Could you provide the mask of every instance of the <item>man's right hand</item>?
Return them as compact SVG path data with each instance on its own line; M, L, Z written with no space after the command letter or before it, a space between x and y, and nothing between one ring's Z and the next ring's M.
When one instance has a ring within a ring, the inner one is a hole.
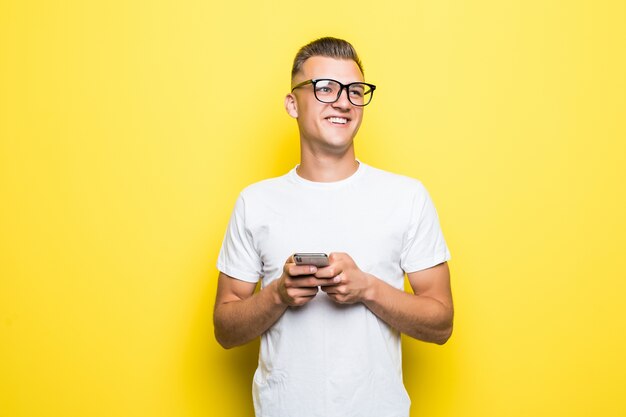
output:
M281 302L286 305L291 306L301 306L307 303L315 297L319 290L319 286L330 285L334 284L333 279L322 278L318 278L313 275L317 272L317 267L310 265L296 265L291 255L283 266L283 273L277 281L277 292Z

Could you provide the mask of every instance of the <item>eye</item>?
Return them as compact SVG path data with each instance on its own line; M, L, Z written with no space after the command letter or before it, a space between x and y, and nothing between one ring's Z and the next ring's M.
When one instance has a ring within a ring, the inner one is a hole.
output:
M334 81L330 80L321 80L316 83L315 90L318 93L326 95L331 95L336 93L338 88L338 86Z
M355 84L350 86L350 95L353 97L363 97L365 94L365 86L362 84Z

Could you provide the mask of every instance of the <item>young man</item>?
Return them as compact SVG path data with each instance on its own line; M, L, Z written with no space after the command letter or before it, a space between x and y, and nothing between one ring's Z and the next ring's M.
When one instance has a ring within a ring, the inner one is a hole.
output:
M218 259L219 278L214 317L216 339L226 348L244 344L261 335L259 365L253 380L253 402L257 417L321 416L396 417L409 415L410 402L402 381L400 332L426 342L445 343L452 332L453 309L448 266L449 252L441 232L436 211L424 187L418 181L372 168L356 159L353 142L362 120L364 107L371 101L376 86L365 83L361 63L352 45L338 38L321 38L305 46L297 53L292 72L292 91L284 98L287 113L298 121L302 163L285 175L249 186L239 195ZM330 266L295 265L292 254L299 252L330 252ZM414 294L402 290L406 272ZM254 293L259 279L262 289Z

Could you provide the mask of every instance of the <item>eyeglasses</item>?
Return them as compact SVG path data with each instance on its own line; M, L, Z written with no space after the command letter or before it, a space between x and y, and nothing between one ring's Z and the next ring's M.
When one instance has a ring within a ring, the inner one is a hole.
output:
M372 99L374 90L377 89L375 85L362 82L355 82L347 84L343 84L333 79L312 79L301 82L292 88L292 92L297 88L310 84L312 84L315 98L322 103L333 103L338 101L343 90L346 89L347 93L347 97L351 104L362 107L368 105Z

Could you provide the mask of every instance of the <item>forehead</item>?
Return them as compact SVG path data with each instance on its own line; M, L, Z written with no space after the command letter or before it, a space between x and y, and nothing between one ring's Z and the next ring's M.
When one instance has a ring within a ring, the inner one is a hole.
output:
M357 64L353 60L347 59L342 59L320 56L315 56L306 60L302 67L301 73L297 76L295 81L299 82L310 79L321 78L329 78L334 79L343 83L347 83L364 80L363 76Z

